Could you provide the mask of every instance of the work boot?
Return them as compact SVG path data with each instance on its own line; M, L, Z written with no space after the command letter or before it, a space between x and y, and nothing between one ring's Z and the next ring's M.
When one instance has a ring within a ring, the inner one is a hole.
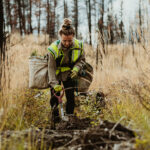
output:
M54 116L54 121L55 123L59 123L61 120L60 116Z
M67 114L64 116L68 118L67 119L70 123L70 121L75 119L76 117L76 115L74 114Z
M61 120L61 119L59 115L59 110L58 109L54 109L53 112L54 119L53 117L53 119L55 123L59 123Z

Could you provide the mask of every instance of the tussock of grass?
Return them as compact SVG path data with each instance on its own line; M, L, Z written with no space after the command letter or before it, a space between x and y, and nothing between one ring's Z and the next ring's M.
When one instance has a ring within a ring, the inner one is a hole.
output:
M5 112L2 114L0 122L1 130L20 130L24 129L29 128L32 126L41 127L43 127L47 125L49 120L49 114L50 110L49 101L49 91L46 90L42 92L42 95L36 98L36 95L40 93L39 92L38 90L32 90L24 89L26 90L21 91L23 90L16 91L10 94L9 97L7 106L5 106ZM3 105L2 104L1 109L4 109Z

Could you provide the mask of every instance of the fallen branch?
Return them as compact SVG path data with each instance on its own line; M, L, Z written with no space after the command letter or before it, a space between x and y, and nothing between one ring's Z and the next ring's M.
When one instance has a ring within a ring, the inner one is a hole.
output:
M121 117L120 119L113 127L109 132L109 138L111 138L112 134L115 129L119 124L122 120L126 118L125 116Z

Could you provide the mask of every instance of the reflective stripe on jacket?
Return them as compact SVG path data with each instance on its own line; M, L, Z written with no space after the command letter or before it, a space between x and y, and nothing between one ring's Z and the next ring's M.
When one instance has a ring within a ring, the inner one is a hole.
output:
M64 55L62 50L58 49L58 46L60 42L60 40L58 40L54 42L48 47L49 52L52 54L56 61L57 58L61 58L59 61L60 66L57 66L56 74L57 76L60 72L64 72L72 69L69 67L61 67L61 65L63 61ZM77 62L77 61L83 53L83 42L78 41L80 40L75 39L74 44L75 42L75 46L70 49L72 52L71 58L71 62L69 63L73 64Z

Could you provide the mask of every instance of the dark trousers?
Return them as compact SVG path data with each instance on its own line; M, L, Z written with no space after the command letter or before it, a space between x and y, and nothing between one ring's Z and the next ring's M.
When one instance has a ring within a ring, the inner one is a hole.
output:
M65 90L66 100L67 98L66 109L66 113L68 114L72 114L74 113L75 101L74 102L75 97L74 93L75 89L74 88L75 84L73 80L69 79L71 80L64 81L62 82ZM58 106L58 99L54 96L53 91L53 89L51 89L51 93L50 104L52 108L54 105ZM57 117L59 114L58 108L54 113ZM58 95L60 95L60 92L57 92L59 93L55 93Z

